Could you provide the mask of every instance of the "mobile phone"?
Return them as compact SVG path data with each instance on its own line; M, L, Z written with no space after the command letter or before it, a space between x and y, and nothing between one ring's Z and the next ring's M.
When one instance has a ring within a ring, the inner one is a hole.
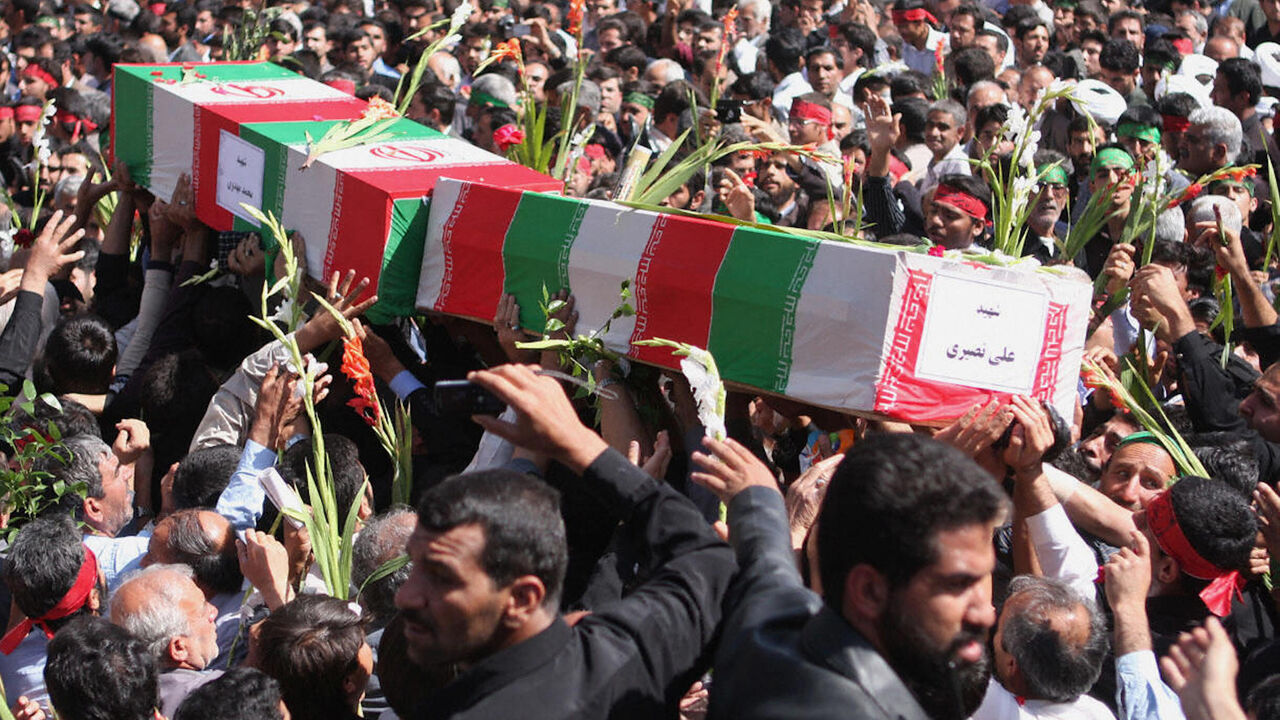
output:
M500 415L506 408L505 403L487 389L466 380L445 380L436 382L434 388L434 400L439 411L445 416L466 417L473 415Z
M716 116L718 121L723 124L741 123L742 106L742 102L738 100L726 99L717 100L716 107Z
M509 38L530 36L532 30L532 25L525 23L513 25L507 34Z

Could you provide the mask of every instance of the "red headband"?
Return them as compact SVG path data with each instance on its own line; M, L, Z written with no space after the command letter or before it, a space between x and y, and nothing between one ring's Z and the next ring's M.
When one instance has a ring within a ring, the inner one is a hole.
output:
M16 119L21 122L38 121L43 117L43 111L41 106L33 105L19 105L14 110Z
M832 122L832 111L817 104L802 100L797 98L793 102L790 111L790 115L795 117L814 121L824 126L830 126Z
M161 2L152 3L147 6L150 11L157 16L163 16L167 8L167 3Z
M39 626L50 640L55 633L47 626L47 621L53 621L66 617L79 610L85 605L91 590L95 587L98 580L98 565L94 553L86 546L82 546L84 551L84 559L72 586L53 608L37 618L25 618L0 639L0 652L8 656L15 650L35 626Z
M41 80L47 84L52 88L57 88L60 84L53 76L38 65L34 63L30 63L23 69L21 74L26 77L29 77Z
M936 190L933 202L947 204L983 222L987 222L987 208L978 198L964 191L945 185L939 185Z
M1220 568L1204 558L1192 547L1180 528L1172 506L1171 493L1166 490L1150 502L1145 508L1147 524L1161 549L1177 561L1182 571L1195 578L1212 582L1198 594L1213 615L1224 617L1230 613L1232 591L1239 595L1245 583L1244 578L1235 570L1228 571Z
M1172 41L1172 43L1181 55L1188 55L1193 53L1194 49L1191 40L1187 38L1180 38Z
M933 25L939 24L938 21L930 12L923 8L917 8L908 10L893 10L890 14L895 25L906 22L923 21L927 21Z
M584 151L585 156L593 160L598 159L604 159L606 156L606 152L603 146L599 144L592 143L585 146Z
M1162 116L1164 132L1184 132L1189 129L1191 124L1188 118L1184 117L1167 114Z
M0 106L0 119L6 119L14 117L14 108L7 106Z

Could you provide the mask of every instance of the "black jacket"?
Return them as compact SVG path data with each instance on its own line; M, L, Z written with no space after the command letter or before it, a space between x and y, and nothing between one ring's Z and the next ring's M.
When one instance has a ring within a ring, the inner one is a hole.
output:
M678 701L706 668L706 650L720 621L723 596L736 568L731 551L715 534L688 500L665 484L659 484L612 449L597 458L583 476L583 491L596 491L617 515L644 528L657 569L644 584L622 600L596 610L571 627L559 619L537 636L485 658L429 697L411 718L496 718L536 717L542 720L561 718L675 718Z
M896 674L868 641L803 585L795 564L782 495L767 488L750 488L736 495L729 507L730 537L742 567L728 598L725 628L717 655L711 690L710 719L783 718L840 718L844 720L927 720L928 716Z

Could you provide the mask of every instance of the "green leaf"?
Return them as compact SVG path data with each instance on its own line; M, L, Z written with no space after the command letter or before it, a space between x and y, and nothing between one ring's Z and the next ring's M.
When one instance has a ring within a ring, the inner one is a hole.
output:
M552 315L557 313L564 308L568 304L563 300L558 299L550 301L546 308L546 315Z
M373 573L368 576L360 586L357 592L357 597L361 596L367 586L397 572L409 564L411 560L407 554L402 554L387 561L377 568Z

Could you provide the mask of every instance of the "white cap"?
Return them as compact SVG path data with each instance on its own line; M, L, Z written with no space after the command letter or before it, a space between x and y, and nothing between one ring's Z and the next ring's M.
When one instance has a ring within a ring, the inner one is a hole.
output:
M1261 116L1272 117L1276 116L1277 105L1280 105L1280 99L1268 96L1263 96L1255 107L1256 112Z
M1079 82L1075 95L1080 99L1085 111L1099 121L1112 125L1116 122L1127 107L1126 99L1113 88L1099 80L1093 79L1087 79Z
M1158 101L1167 95L1178 93L1186 93L1196 100L1197 104L1203 109L1213 105L1211 97L1211 87L1205 86L1194 78L1179 74L1165 77L1158 81L1155 89L1154 96Z
M1216 61L1202 54L1190 54L1183 57L1177 75L1193 78L1208 86L1212 86L1218 65Z
M1261 68L1262 84L1267 87L1280 88L1280 45L1268 42L1259 44L1255 50L1255 61Z

